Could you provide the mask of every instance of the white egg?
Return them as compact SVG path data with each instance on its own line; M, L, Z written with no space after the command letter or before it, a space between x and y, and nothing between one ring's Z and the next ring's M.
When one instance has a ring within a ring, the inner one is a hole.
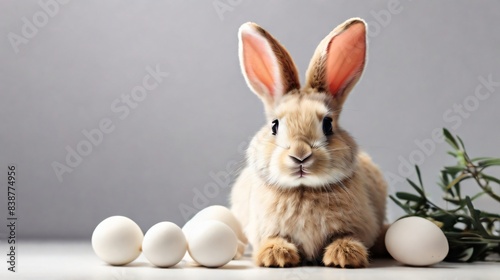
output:
M212 220L216 220L221 222L229 226L234 232L236 234L239 241L239 245L237 250L237 254L235 255L235 259L239 259L243 255L248 243L248 240L243 232L242 227L239 221L229 209L223 206L219 205L214 205L205 208L197 213L193 218L184 225L183 231L189 230L189 228L194 226L200 222L205 221Z
M169 267L175 265L182 259L186 252L187 248L187 243L183 232L178 226L170 222L160 222L151 227L146 233L142 245L142 250L146 258L154 265L160 267Z
M143 233L138 225L129 218L121 216L112 216L102 221L95 229L92 236L92 247L97 256L104 261L112 265L124 265L129 263L136 259L141 254L141 246L143 238Z
M192 259L199 264L208 267L219 267L228 263L236 255L238 246L238 238L232 229L224 223L213 220L199 222L187 229L183 229L188 243L188 252Z
M449 247L446 237L440 228L429 220L419 217L408 217L397 221L391 225L387 231L385 239L385 244L388 251L394 259L404 264L415 266L427 266L435 264L443 260L448 253Z

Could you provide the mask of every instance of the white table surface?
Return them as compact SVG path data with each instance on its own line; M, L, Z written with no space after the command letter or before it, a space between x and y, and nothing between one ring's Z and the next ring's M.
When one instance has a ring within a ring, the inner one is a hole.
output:
M265 268L255 267L248 256L240 260L234 260L222 268L214 269L193 266L184 261L172 268L163 269L152 266L142 255L130 265L120 267L108 265L99 260L92 250L90 242L37 242L31 241L18 243L18 273L8 272L6 262L2 261L0 276L0 280L9 279L104 279L115 280L122 279L126 280L145 279L255 279L261 280L268 279L304 280L337 279L347 280L352 279L436 279L443 280L500 279L500 263L482 262L467 264L448 263L444 262L431 267L424 268L406 267L392 260L376 260L372 262L369 268L359 269L346 269L322 267L272 268ZM6 243L4 242L1 247L4 257L0 258L6 261Z

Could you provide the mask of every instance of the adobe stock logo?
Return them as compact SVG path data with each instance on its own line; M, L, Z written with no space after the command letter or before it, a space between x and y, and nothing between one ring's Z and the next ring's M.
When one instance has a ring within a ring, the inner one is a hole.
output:
M493 96L498 96L497 91L500 86L500 81L495 81L492 74L485 76L478 76L476 85L473 92L469 94L459 102L455 102L443 112L442 117L443 122L449 127L452 132L457 130L461 127L465 120L471 117L478 110L480 106ZM414 172L414 165L423 165L427 158L433 155L438 145L445 142L441 127L436 127L431 131L429 136L423 139L414 139L415 148L406 156L398 155L398 162L397 173L389 172L385 173L387 179L390 186L393 187L397 185L406 183L405 179L411 176Z
M9 32L7 36L9 42L15 53L18 54L20 50L19 48L21 44L25 45L38 34L39 30L47 25L49 21L49 19L55 17L60 11L60 5L66 5L70 0L39 0L38 3L40 9L33 14L29 20L27 17L22 17L21 20L23 23L20 32L21 35L13 32Z
M234 11L235 7L239 6L243 1L244 0L214 0L212 3L215 10L220 20L222 21L225 19L224 15L225 13Z
M386 8L376 11L374 10L370 11L370 14L373 18L373 20L367 20L368 30L368 37L377 37L381 33L384 28L388 27L392 20L394 15L398 15L402 12L404 8L400 0L389 0L386 5ZM412 1L408 0L406 1Z
M219 196L223 190L231 188L232 184L238 175L241 168L241 160L231 159L226 164L225 169L214 171L210 171L209 175L212 180L203 186L192 188L193 196L190 204L180 203L178 206L180 213L184 220L187 221L193 217L197 213L204 208L212 204L211 200ZM239 143L237 147L237 152L240 157L246 153L246 149L252 138L246 140Z
M71 173L83 162L84 158L91 154L95 147L98 147L104 140L106 136L115 130L116 126L114 120L106 117L99 120L97 127L89 130L85 129L81 131L83 138L73 147L69 145L65 146L66 154L63 163L54 160L51 165L59 182L63 182L63 176L67 173ZM161 71L159 65L154 66L156 67L147 66L146 69L147 74L143 77L141 84L136 86L131 89L130 93L124 94L112 101L110 108L111 112L116 114L116 116L119 120L123 121L130 115L131 111L137 109L141 103L146 99L153 90L157 89L162 82L164 78L168 77L169 73Z

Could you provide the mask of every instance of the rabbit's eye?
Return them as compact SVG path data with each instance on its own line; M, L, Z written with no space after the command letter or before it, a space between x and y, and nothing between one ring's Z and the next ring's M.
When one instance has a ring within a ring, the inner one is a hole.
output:
M333 135L332 118L328 117L326 117L323 119L323 123L322 125L323 131L326 136Z
M272 124L272 135L276 135L278 130L279 122L277 119L273 121Z

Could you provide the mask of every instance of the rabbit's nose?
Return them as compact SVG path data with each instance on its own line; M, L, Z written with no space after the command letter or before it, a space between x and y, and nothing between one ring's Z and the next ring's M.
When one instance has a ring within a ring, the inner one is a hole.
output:
M295 163L300 164L304 163L305 162L309 159L311 158L312 154L313 153L310 153L304 157L300 158L293 155L289 155L289 156Z
M304 163L306 161L311 158L312 152L310 146L305 143L301 141L302 142L297 142L292 144L289 152L289 156L295 163L300 164Z

